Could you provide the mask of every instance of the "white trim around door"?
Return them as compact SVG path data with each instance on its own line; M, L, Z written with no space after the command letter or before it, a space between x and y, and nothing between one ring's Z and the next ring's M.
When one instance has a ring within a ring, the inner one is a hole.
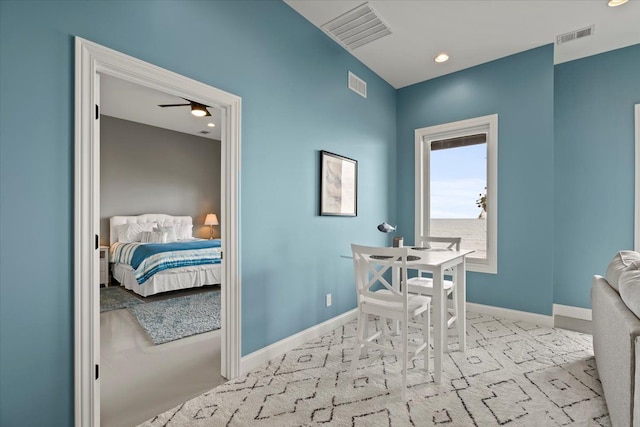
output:
M640 252L640 104L636 104L635 107L635 177L635 202L634 225L634 250Z
M99 277L99 170L100 165L99 146L99 75L105 74L180 97L184 97L222 110L221 164L221 233L223 247L222 276L222 288L221 375L229 379L241 374L241 288L239 269L239 194L241 126L241 98L237 96L83 39L75 37L75 119L74 236L74 408L75 427L100 426L99 375Z

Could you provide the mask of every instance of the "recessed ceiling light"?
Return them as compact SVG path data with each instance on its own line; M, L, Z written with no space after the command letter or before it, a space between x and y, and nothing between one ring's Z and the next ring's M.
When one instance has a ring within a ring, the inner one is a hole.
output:
M439 53L434 59L435 62L441 63L446 61L450 58L449 57L446 53Z
M210 127L215 127L215 124L213 123L208 123L207 126Z
M610 7L614 7L627 3L628 0L609 0L608 2L608 6Z

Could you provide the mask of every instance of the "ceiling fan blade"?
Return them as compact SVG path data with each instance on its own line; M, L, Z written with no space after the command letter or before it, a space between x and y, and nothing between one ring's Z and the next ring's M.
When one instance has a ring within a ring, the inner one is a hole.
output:
M200 105L206 108L210 108L211 106L194 101L184 98L182 99L184 99L190 103L192 105Z
M210 112L208 111L207 107L210 107L209 106L192 101L190 100L186 99L189 103L187 104L161 104L157 106L162 107L171 107L184 106L188 106L192 107L192 113L194 109L194 108L198 110L203 110L207 113L202 117L210 117L212 116Z

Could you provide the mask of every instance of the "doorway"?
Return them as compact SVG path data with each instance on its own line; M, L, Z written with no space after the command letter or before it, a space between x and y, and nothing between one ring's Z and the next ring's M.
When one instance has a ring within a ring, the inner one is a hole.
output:
M636 251L640 251L640 104L636 104L634 108L635 124L635 213L634 218L635 216L634 229L635 227L634 247Z
M124 226L111 223L141 220L140 214L147 214L144 218L184 223L190 221L190 225L173 226L163 223L167 231L157 234L162 244L156 248L210 243L216 247L220 241L217 226L205 226L207 213L220 216L220 110L208 107L209 116L198 117L190 112L183 99L102 74L100 80L100 174L101 262L109 265L100 268L100 417L102 427L125 427L137 425L191 398L213 389L227 380L220 375L221 298L220 264L200 263L194 258L189 265L158 272L140 284L127 264L116 263L116 252L126 247L137 247L140 243L121 243L117 230ZM174 262L183 263L176 252L167 252ZM175 103L179 106L169 108L159 106ZM152 233L147 232L143 240L148 240Z
M99 279L100 190L99 173L100 157L99 146L100 130L99 113L100 75L106 75L217 108L222 113L221 156L221 180L220 233L222 240L222 322L223 326L220 340L221 356L220 375L230 379L240 374L240 306L239 239L238 235L241 101L239 97L80 38L76 38L75 81L75 161L74 254L75 416L75 426L100 426L100 352Z

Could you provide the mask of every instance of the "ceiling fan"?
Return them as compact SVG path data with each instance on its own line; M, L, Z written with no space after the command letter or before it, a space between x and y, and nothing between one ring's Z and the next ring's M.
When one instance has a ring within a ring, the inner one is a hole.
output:
M209 106L193 101L184 98L182 98L189 102L186 104L161 104L157 106L162 107L168 107L187 106L191 106L191 114L198 117L205 117L211 116L210 112L206 108L211 106Z

